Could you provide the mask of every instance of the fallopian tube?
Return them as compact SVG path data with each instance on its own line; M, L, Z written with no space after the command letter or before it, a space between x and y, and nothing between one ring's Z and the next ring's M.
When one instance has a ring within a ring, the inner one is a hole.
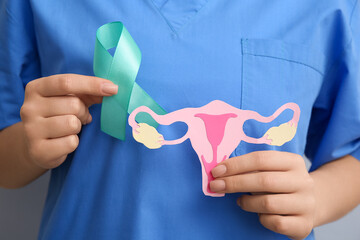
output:
M164 145L173 145L182 143L189 138L192 146L197 154L201 164L202 170L202 185L204 194L215 197L224 196L224 194L214 193L209 188L209 182L214 179L211 173L212 168L229 157L241 141L256 144L266 144L280 146L287 142L291 141L295 135L300 115L300 109L298 105L294 103L287 103L276 110L274 114L268 117L264 117L254 111L239 109L219 100L215 100L204 106L199 108L185 108L163 115L158 115L146 106L141 106L135 109L129 116L128 121L133 130L133 136L135 140L142 143L147 147L151 149L159 148ZM184 136L175 140L165 140L163 137L155 128L144 123L137 123L135 120L136 115L141 112L145 112L151 115L155 121L162 125L170 125L175 122L183 122L187 124L188 130ZM243 130L243 125L245 121L252 119L265 123L269 123L279 116L285 109L291 109L294 115L290 121L279 126L270 128L261 138L253 138L246 135Z

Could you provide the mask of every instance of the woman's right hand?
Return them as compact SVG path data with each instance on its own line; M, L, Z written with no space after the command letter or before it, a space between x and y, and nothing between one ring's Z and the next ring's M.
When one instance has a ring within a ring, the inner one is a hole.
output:
M41 168L48 169L54 168L63 163L69 153L73 152L77 147L79 143L79 139L77 135L80 131L83 125L90 123L92 119L88 109L91 105L102 102L102 97L116 94L119 87L108 80L94 77L72 74L62 74L37 79L28 83L25 90L25 98L20 113L24 128L25 137L29 159Z

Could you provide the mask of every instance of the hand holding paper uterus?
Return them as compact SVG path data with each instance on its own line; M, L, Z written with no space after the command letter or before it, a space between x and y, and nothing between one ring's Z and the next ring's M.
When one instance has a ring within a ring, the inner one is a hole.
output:
M135 109L130 115L128 121L133 130L133 135L135 140L142 143L147 147L151 149L161 148L164 145L173 145L182 143L189 138L192 146L197 154L201 164L202 172L202 186L204 194L210 196L224 196L224 194L215 193L210 190L209 183L213 178L211 171L217 164L227 159L239 144L242 141L255 144L266 144L280 146L292 140L296 133L298 123L300 115L300 109L296 103L289 103L285 104L275 111L273 115L265 117L253 111L239 109L219 100L215 100L204 106L199 108L185 108L163 115L158 115L146 106L141 106ZM141 112L145 112L151 115L157 123L164 125L169 125L175 122L183 122L188 125L188 129L185 135L179 139L167 141L160 135L155 128L144 123L137 123L135 120L136 115ZM251 118L260 122L268 123L274 120L286 109L290 109L294 112L293 117L290 121L279 126L270 128L261 138L253 138L246 135L243 130L243 123Z

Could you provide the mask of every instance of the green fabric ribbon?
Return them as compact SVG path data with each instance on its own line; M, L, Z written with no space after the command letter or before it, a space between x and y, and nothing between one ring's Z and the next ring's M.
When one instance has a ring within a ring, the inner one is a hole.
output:
M102 26L97 30L96 39L93 68L95 76L107 79L118 85L119 89L117 94L112 96L103 98L101 113L101 130L106 133L118 139L124 140L127 120L127 114L130 113L139 106L147 106L159 115L166 114L166 111L160 106L135 82L141 61L141 52L137 45L127 30L121 22L112 22ZM149 114L139 114L135 119L139 122L144 122L156 128L158 124ZM108 50L116 47L113 57Z

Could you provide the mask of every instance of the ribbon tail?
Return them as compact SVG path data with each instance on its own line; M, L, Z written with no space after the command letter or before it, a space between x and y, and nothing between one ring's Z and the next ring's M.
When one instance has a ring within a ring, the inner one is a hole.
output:
M101 110L101 130L107 134L111 136L121 140L125 140L125 135L127 119L127 111L124 110L119 104L116 98L111 96L112 97L104 97L103 100Z

